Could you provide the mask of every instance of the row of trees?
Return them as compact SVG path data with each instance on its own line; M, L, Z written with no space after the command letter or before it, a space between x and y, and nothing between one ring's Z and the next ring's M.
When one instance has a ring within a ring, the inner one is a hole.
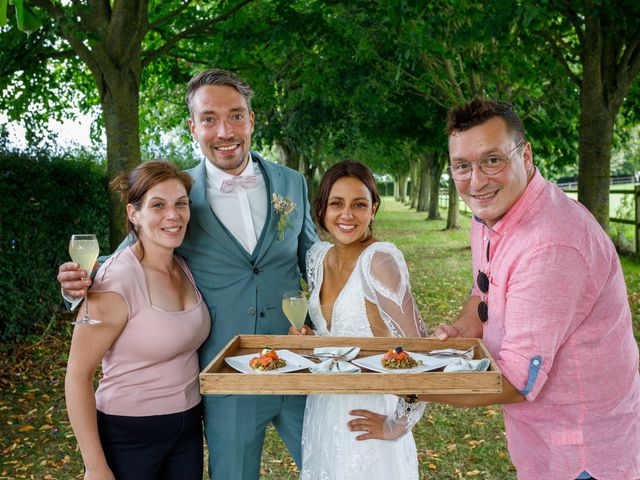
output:
M638 123L640 88L635 80L640 70L640 3L634 0L569 0L476 2L469 0L354 0L347 2L332 0L72 0L9 0L8 25L0 29L0 103L10 119L23 121L32 142L43 135L48 117L58 118L99 105L102 113L98 127L104 127L107 140L107 169L109 178L141 162L142 152L169 132L180 132L178 144L189 144L183 98L184 86L194 72L213 65L234 70L247 79L257 92L254 104L257 114L255 141L260 147L278 147L287 163L312 178L337 158L359 157L379 173L391 174L402 186L408 176L417 187L413 205L421 209L434 208L440 176L446 164L446 139L443 132L447 109L477 94L510 100L524 116L539 167L554 176L574 168L578 157L579 198L608 229L609 183L612 145ZM121 239L120 215L112 215L111 242Z

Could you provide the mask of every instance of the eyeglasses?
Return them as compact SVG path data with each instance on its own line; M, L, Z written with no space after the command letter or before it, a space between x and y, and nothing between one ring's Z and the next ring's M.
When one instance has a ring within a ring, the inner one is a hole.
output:
M520 147L526 143L524 139L504 156L494 155L480 159L477 165L479 169L484 175L491 176L495 175L503 171L511 157ZM467 181L471 179L473 169L472 162L466 161L462 161L449 166L448 170L452 178L457 181Z
M476 280L478 287L483 294L487 294L489 290L489 286L490 284L489 279L486 273L482 271L479 271ZM484 324L488 319L488 307L487 303L482 299L478 305L477 313L480 319ZM487 262L489 262L490 242L487 242L486 254Z

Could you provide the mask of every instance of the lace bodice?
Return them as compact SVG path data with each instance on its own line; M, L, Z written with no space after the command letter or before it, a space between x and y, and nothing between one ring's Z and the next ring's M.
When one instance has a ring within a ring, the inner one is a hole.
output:
M398 337L419 337L426 336L426 329L411 293L408 270L402 254L393 244L385 242L376 242L368 246L362 253L344 287L336 299L332 308L331 331L327 329L327 322L323 315L320 303L320 290L322 285L324 272L324 259L332 244L325 242L318 242L307 252L307 272L311 294L309 302L309 314L317 335L348 336L358 336L371 337L372 333L367 317L365 299L376 305L391 336Z

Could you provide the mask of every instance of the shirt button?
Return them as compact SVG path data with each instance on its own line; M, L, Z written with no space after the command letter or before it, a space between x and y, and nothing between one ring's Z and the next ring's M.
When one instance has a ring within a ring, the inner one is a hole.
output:
M540 363L540 361L536 359L534 361L533 359L533 364L534 366L538 366Z
M252 271L253 271L254 274L259 274L260 271L258 267L254 267Z
M247 312L249 315L254 316L256 313L256 308L252 307L250 307Z

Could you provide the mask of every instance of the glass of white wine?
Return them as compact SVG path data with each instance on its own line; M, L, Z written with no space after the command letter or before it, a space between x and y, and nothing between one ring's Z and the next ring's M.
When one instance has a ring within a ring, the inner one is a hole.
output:
M72 260L80 265L80 269L85 270L90 275L97 259L99 252L99 244L94 234L73 234L69 244L69 253ZM93 319L89 316L88 307L88 299L85 295L84 304L85 309L83 317L79 320L72 322L77 325L79 324L92 325L101 323L100 320Z
M302 329L307 314L308 306L307 300L304 291L299 290L285 292L283 295L282 306L283 311L292 325L298 330Z

